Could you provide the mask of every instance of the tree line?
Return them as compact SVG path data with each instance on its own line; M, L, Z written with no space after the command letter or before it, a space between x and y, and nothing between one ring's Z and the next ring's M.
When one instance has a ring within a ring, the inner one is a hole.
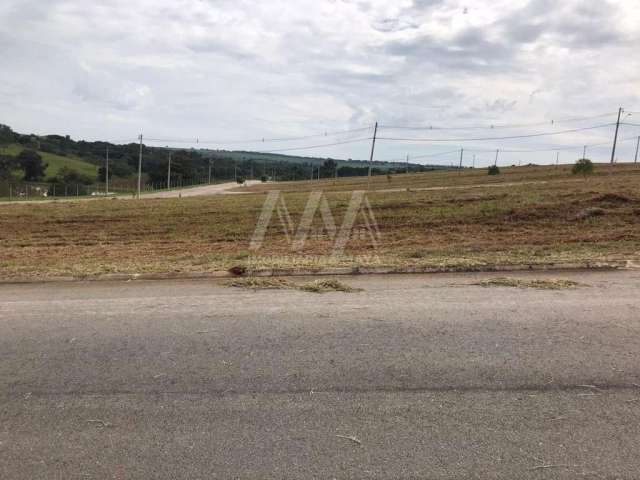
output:
M230 152L214 150L180 149L144 145L142 170L145 183L166 185L171 161L170 180L172 185L186 184L209 179L209 172L214 181L255 178L266 180L275 178L280 181L335 177L363 176L368 174L369 167L366 162L314 158L292 157L246 152ZM64 183L103 183L106 176L105 159L107 148L109 152L109 178L134 180L137 174L140 145L133 143L118 145L101 141L88 142L83 140L77 141L67 136L54 135L40 136L16 133L7 125L0 125L0 147L12 144L18 144L23 150L16 156L2 154L0 148L0 179L21 179L25 181L44 181ZM47 166L38 152L51 153L59 156L79 158L98 167L98 176L93 178L67 167L62 168L55 177L46 178L45 174ZM406 172L405 164L375 164L372 170L374 175ZM439 168L412 164L409 169L414 172Z

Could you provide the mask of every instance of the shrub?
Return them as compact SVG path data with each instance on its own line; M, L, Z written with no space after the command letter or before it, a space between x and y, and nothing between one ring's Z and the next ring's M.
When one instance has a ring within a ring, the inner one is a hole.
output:
M260 178L260 179L262 183L266 183L268 179L266 175L262 175Z
M578 160L575 164L572 169L572 173L575 175L581 174L585 177L592 174L594 170L594 166L590 159L583 158Z
M25 149L17 157L19 163L24 172L24 181L39 181L44 177L47 166L42 160L42 158L35 150Z
M498 166L497 165L493 165L488 168L488 175L498 175L500 174L500 170Z

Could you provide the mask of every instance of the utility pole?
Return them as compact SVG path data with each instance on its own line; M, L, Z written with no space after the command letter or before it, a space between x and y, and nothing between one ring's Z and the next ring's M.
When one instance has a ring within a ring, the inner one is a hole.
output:
M473 156L472 167L474 169L475 169L476 157L475 153Z
M556 155L556 167L558 167L559 163L559 158L560 152L558 151Z
M143 137L142 132L139 136L140 143L139 152L138 176L137 189L137 198L140 199L141 189L141 185L142 165L142 161L143 141Z
M586 159L586 155L587 145L584 145L583 150L583 157L581 158Z
M499 149L497 149L496 152L495 161L494 166L497 166L499 153Z
M612 165L614 162L616 149L618 132L619 130L620 121L622 112L624 111L622 107L620 107L618 113L618 114L615 131L610 164L611 163Z
M106 155L105 176L105 191L107 197L109 193L109 147L107 144L106 151Z
M314 179L314 167L312 163L311 165L311 181L315 180Z
M209 162L208 177L208 183L211 184L211 176L212 171L211 162L211 158L209 158Z
M409 171L409 156L407 153L406 160L406 172L408 175Z
M168 163L167 182L167 189L170 190L171 186L171 167L172 153L170 150L168 158Z
M235 180L237 184L237 161L238 160L234 161L234 182Z
M459 170L459 174L463 173L462 172L462 168L463 158L464 149L462 147L460 150L460 155Z
M369 165L368 174L367 191L368 189L369 191L372 172L372 164L374 156L375 146L377 134L378 124L377 120L375 123L373 139L372 140L372 146L370 156L370 160Z
M636 149L634 163L637 163L638 161L638 153L640 146L640 136L638 136Z

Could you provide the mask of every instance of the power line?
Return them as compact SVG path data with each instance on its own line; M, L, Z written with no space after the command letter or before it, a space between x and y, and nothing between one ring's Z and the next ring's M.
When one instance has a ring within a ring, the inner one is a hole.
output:
M549 125L553 125L557 123L565 123L581 121L595 119L615 115L616 112L610 112L608 113L601 114L585 117L578 117L556 120L539 121L534 123L516 124L502 124L480 125L475 125L451 127L441 127L429 125L427 126L406 126L382 125L378 128L387 129L422 130L454 130L497 129L522 128Z
M152 138L145 138L146 141L173 143L204 144L216 144L221 145L244 144L282 142L291 141L333 136L366 131L371 129L370 125L369 127L364 127L340 131L326 132L322 134L318 134L294 137L268 138L264 138L248 140L218 141L220 140L200 140L199 138L191 139Z
M609 124L604 124L561 131L530 134L499 137L458 138L433 139L425 138L413 138L391 137L377 137L381 140L416 142L456 142L479 141L502 140L539 137L556 135L596 129L615 125L615 123L607 123Z
M561 151L582 149L586 146L588 148L593 148L603 146L609 146L610 142L603 142L584 145L578 145L549 147L542 149L500 149L500 153L537 153ZM427 154L415 155L411 155L411 159L431 158L460 152L460 149L438 152ZM465 150L471 152L493 153L497 150L494 148L490 148L482 149L470 147L466 147ZM386 160L380 160L389 163L406 161L403 159L388 159ZM618 142L624 142L632 140L637 140L637 136L620 139Z
M361 138L350 140L326 144L313 145L309 146L289 148L272 150L259 150L254 153L278 153L290 151L307 150L325 147L328 147L353 143L372 140L370 137Z

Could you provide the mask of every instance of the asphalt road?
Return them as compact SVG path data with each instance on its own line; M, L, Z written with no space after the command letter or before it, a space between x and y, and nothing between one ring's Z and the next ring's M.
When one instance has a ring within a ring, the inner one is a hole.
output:
M221 281L115 282L0 286L0 479L227 479L308 478L515 479L576 478L637 479L640 475L640 271L582 273L520 274L527 278L563 277L577 280L584 285L573 290L547 291L470 285L486 275L379 276L343 278L361 292L316 294L297 291L246 291L223 286Z

